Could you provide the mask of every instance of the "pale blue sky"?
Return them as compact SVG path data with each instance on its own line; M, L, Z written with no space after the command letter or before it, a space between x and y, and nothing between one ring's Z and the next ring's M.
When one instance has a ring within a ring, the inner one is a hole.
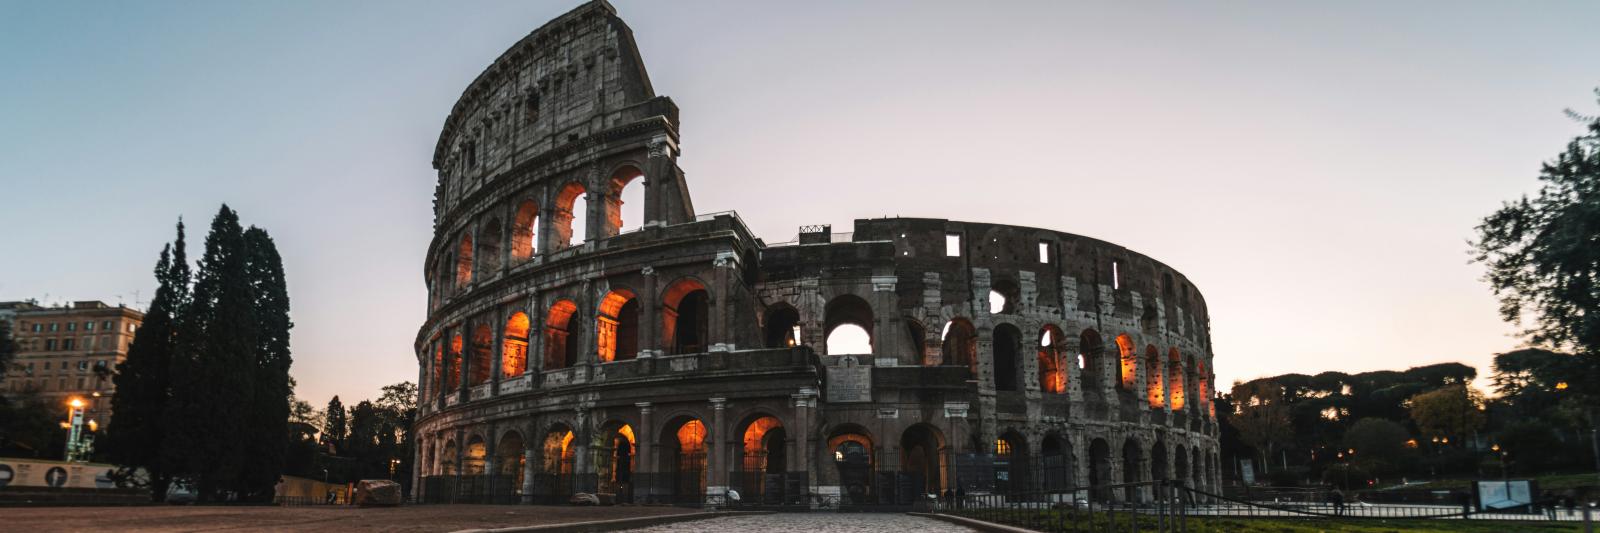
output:
M1459 360L1487 370L1489 356L1515 345L1466 250L1476 220L1534 185L1537 168L1580 129L1561 109L1596 111L1590 90L1600 83L1600 3L1420 2L1030 3L617 1L638 40L658 93L672 96L683 110L684 166L699 211L737 210L768 241L788 240L798 225L888 215L925 216L1045 227L1107 239L1158 258L1192 277L1210 305L1220 383L1292 371L1356 371ZM294 308L294 372L306 400L374 398L380 386L417 377L411 343L425 313L421 261L431 232L432 150L444 118L467 83L511 44L576 2L6 2L0 8L0 299L149 299L154 287L149 270L179 214L191 222L194 255L210 217L224 200L275 236L286 262Z

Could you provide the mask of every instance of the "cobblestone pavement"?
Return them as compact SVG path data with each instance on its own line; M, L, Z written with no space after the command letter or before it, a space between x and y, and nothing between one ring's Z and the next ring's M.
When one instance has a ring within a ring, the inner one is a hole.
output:
M690 513L698 510L669 507L624 506L600 507L498 505L409 505L396 508L362 508L339 506L281 507L271 506L218 506L51 507L0 507L0 532L50 533L58 531L111 532L267 531L276 532L378 532L425 533L455 531L465 529L515 527Z
M880 513L846 513L813 512L809 513L780 513L763 515L727 517L678 523L633 530L638 533L713 533L778 532L790 533L813 532L840 533L871 532L918 533L924 532L943 533L972 532L973 529L937 520L900 514Z

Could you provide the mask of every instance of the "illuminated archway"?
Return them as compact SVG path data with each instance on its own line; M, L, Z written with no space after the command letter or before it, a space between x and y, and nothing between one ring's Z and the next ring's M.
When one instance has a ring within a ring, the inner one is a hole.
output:
M502 377L511 378L519 376L527 371L527 355L529 343L530 320L527 314L522 312L516 312L508 320L505 326L504 342L501 365Z
M751 417L746 423L742 424L741 439L733 480L735 489L751 502L780 503L784 484L778 481L776 490L768 490L768 480L783 480L788 471L786 430L779 419L771 415L759 414Z
M838 474L843 498L852 503L861 504L870 503L872 496L872 488L874 467L873 442L870 436L864 429L854 425L844 425L833 430L833 434L828 440L828 448L832 453L835 467Z
M460 373L463 360L464 339L458 331L452 334L449 347L446 382L446 386L445 390L452 392L458 390L460 385Z
M1065 337L1061 330L1055 325L1045 325L1040 331L1038 355L1039 383L1041 391L1048 394L1065 394L1067 390L1067 370L1061 356L1065 341Z
M1027 491L1030 487L1032 470L1030 462L1031 457L1025 437L1013 429L1001 434L995 444L995 465L997 470L1004 469L1007 473L1006 479L996 481L996 491L1005 494Z
M468 439L463 460L463 475L482 475L486 473L485 468L487 460L487 447L485 442L480 436L474 435Z
M1164 406L1166 401L1165 396L1164 378L1159 351L1154 345L1147 345L1145 352L1145 365L1147 373L1146 377L1148 401L1150 407L1159 409Z
M524 261L531 258L535 252L536 242L536 232L538 216L538 206L533 200L525 200L518 205L511 231L511 256L514 261Z
M660 458L657 463L657 468L668 479L673 501L681 503L700 503L705 491L706 451L707 429L701 421L695 418L681 417L667 424L658 447Z
M976 375L976 354L977 344L976 331L971 322L964 318L956 317L945 324L941 337L943 358L943 364L953 366L966 366Z
M575 331L572 327L573 318L578 306L569 300L561 300L552 305L546 317L544 367L546 370L566 368L576 365L579 340L571 337Z
M459 469L458 460L459 450L457 442L453 439L448 439L439 456L439 471L440 475L455 475L459 473Z
M611 236L638 229L644 221L644 197L643 172L632 166L625 166L613 173L609 181L609 193L606 197L605 214L606 224L602 236Z
M633 293L625 289L617 289L608 293L601 301L596 323L598 353L601 362L634 359L638 352L639 322L639 306Z
M493 216L479 228L479 235L476 240L477 250L474 255L478 263L477 268L477 279L488 279L497 274L500 267L501 241L501 223L499 218Z
M710 301L709 293L701 282L695 279L685 278L677 281L667 287L663 294L662 318L663 322L662 339L672 354L683 354L704 352L708 349Z
M835 297L825 305L824 335L826 340L826 351L828 355L859 354L873 354L873 312L870 305L860 297L848 294Z
M1079 365L1083 389L1086 394L1099 394L1103 386L1104 370L1103 362L1105 346L1098 332L1092 329L1086 329L1080 334L1079 343Z
M1170 405L1173 410L1182 410L1186 404L1185 388L1186 380L1185 367L1181 353L1174 347L1169 350L1168 379L1168 386L1170 393Z
M628 502L632 501L633 473L637 447L633 428L625 423L613 422L602 426L596 446L595 456L597 460L596 470L600 486L600 492L617 494L619 501Z
M1123 390L1132 391L1136 390L1138 379L1138 354L1136 346L1128 334L1124 333L1118 335L1115 340L1119 351L1119 370L1120 376L1119 385Z
M474 256L473 237L469 234L463 232L458 243L455 268L455 287L459 290L469 285L473 281Z
M541 450L541 472L548 475L557 476L569 476L574 472L575 458L575 450L573 445L574 433L570 428L563 424L556 424L545 436Z
M796 309L787 305L781 305L768 309L764 323L764 336L766 348L780 348L797 346L801 343L803 338L800 334L800 316Z
M503 479L511 479L510 486L513 494L521 494L522 490L525 459L524 451L525 445L523 437L517 431L511 431L503 435L496 447L495 460L495 473Z
M1045 436L1041 445L1041 460L1042 486L1047 490L1057 490L1071 487L1072 473L1071 455L1068 451L1071 444L1059 434L1052 432Z
M469 385L476 386L488 382L491 374L491 356L493 344L493 332L488 324L478 324L473 331L471 348L472 352L469 364Z
M589 200L586 189L581 183L575 181L567 183L556 195L553 217L554 244L558 249L580 244L586 240L587 224L585 213L575 212L575 208L581 199L585 205Z

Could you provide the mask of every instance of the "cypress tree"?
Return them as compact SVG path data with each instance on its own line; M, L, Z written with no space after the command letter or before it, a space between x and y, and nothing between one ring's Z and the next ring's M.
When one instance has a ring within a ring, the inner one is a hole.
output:
M152 499L158 501L164 497L171 478L171 471L162 460L163 434L163 419L170 391L169 368L175 345L178 325L188 301L190 274L186 253L184 226L180 218L175 243L164 246L154 272L159 286L125 359L118 367L113 379L117 390L111 400L114 415L107 429L106 446L110 459L125 468L143 468L147 473ZM132 472L121 472L125 476Z
M324 444L332 446L336 454L343 449L346 427L346 414L342 403L336 394L330 401L327 407L322 439Z
M288 446L290 407L290 399L293 393L288 372L292 361L290 352L289 331L293 325L289 317L289 302L281 259L271 238L266 231L252 226L244 234L247 256L248 279L255 297L254 306L258 327L254 357L255 382L249 409L244 415L250 437L241 442L249 457L239 481L245 494L256 500L270 500L275 486L283 470Z
M188 312L180 324L177 348L171 365L172 392L164 420L167 437L164 441L163 454L174 473L193 480L199 501L206 502L220 489L241 489L238 482L243 464L254 460L240 440L250 438L248 413L256 383L257 321L255 296L248 274L247 247L237 215L224 204L211 224Z

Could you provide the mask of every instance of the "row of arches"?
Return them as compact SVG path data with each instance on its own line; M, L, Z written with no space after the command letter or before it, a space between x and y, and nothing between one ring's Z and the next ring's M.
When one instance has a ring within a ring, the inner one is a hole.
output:
M556 188L542 201L535 198L522 198L506 219L492 212L479 223L464 230L451 241L432 270L431 283L436 304L469 286L476 280L497 274L504 266L513 266L532 259L536 253L549 253L580 244L587 240L605 238L637 229L645 222L645 188L642 184L643 172L633 165L626 165L617 169L604 181L601 189L592 192L581 180L569 181ZM582 217L574 213L578 205L584 206ZM591 232L590 221L593 217L599 223Z

